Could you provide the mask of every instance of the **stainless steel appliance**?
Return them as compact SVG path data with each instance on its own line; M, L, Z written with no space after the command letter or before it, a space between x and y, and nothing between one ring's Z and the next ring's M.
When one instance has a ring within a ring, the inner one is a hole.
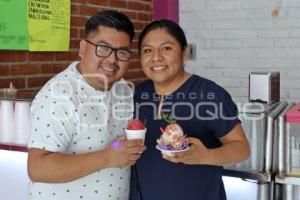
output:
M289 104L284 101L277 104L271 105L259 103L251 103L239 104L239 115L242 122L242 125L251 147L251 154L248 160L241 163L224 167L224 176L236 177L256 184L257 192L254 199L261 200L269 200L273 199L273 190L274 184L272 176L273 174L273 149L276 141L277 123L277 119L279 115L285 108Z
M276 183L275 192L275 200L300 200L300 174L299 170L300 156L299 152L300 150L300 102L296 105L291 102L285 111L280 115L279 120L279 124L278 159L278 167L275 179L275 185Z

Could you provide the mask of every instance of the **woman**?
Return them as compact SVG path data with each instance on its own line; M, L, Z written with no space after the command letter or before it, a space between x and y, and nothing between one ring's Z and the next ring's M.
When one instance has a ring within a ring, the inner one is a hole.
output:
M184 199L193 200L222 200L226 199L222 178L222 166L242 161L249 157L249 146L238 118L237 108L230 96L224 89L213 82L199 76L190 74L184 70L184 62L187 57L187 42L183 30L174 22L167 20L160 20L148 24L140 35L138 45L142 68L149 80L142 83L136 88L135 99L136 117L146 122L147 130L145 142L147 148L140 160L138 160L133 174L131 192L131 200L137 200L141 196L143 200L180 200ZM162 156L160 151L155 148L157 139L161 136L160 128L165 127L171 119L175 119L187 135L190 143L190 149L184 152L176 153L174 157Z

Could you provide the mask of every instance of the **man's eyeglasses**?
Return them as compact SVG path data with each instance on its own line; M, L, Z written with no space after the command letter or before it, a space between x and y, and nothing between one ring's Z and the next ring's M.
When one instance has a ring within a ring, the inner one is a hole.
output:
M121 61L127 61L129 60L131 55L131 51L129 49L119 48L115 48L105 45L100 44L96 44L88 40L84 40L87 42L95 46L95 54L99 57L106 58L110 56L113 51L114 51L116 58Z

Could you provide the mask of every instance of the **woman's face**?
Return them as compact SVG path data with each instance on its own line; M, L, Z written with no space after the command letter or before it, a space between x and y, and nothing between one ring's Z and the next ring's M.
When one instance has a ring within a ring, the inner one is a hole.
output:
M163 28L159 28L149 32L145 37L141 45L141 62L142 68L147 77L153 81L154 83L159 85L172 84L177 82L178 78L182 76L184 72L183 69L184 61L186 57L185 50L183 51L181 47L179 42Z

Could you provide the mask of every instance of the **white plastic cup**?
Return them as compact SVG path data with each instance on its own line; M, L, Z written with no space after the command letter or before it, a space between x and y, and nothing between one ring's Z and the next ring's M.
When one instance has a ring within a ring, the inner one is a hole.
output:
M30 112L30 103L26 101L17 101L15 104L14 122L15 124L15 133L13 142L16 144L21 145L27 145L28 143L29 134L30 128L31 119L29 118L31 117Z
M13 122L14 106L14 102L12 101L7 100L3 100L1 101L0 114L0 143L6 144L10 144L13 142L13 138L14 126Z
M163 155L169 156L173 157L175 154L173 153L182 152L189 150L189 147L185 148L186 149L176 150L168 150L159 148L158 144L157 146L156 144L156 149L160 150Z
M147 128L146 130L146 128L142 130L131 130L125 129L126 135L128 140L139 139L145 140L145 136Z

